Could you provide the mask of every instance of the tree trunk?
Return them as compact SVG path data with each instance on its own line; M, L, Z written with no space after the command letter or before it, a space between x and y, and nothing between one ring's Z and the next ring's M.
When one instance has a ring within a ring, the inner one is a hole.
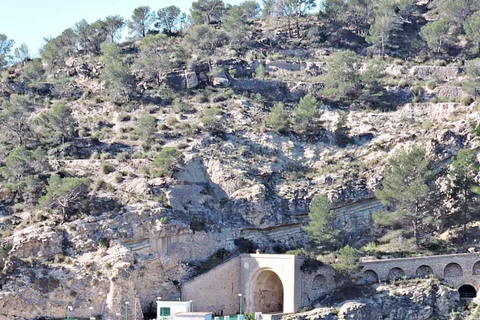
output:
M296 25L297 37L300 38L299 22L299 18L297 17L296 21Z
M467 192L464 188L464 196L462 208L463 214L463 235L462 240L465 244L466 241L467 225L468 206L467 208Z
M415 217L412 222L413 226L413 234L414 232L415 243L418 250L419 247L419 242L418 227L418 223Z

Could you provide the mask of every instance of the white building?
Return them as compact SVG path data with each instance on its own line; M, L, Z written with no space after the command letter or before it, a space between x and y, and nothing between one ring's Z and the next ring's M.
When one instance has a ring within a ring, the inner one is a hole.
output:
M157 320L171 320L175 318L177 314L180 315L180 314L184 315L190 313L192 313L193 309L193 301L171 301L157 300ZM211 320L211 316L210 319L205 320Z

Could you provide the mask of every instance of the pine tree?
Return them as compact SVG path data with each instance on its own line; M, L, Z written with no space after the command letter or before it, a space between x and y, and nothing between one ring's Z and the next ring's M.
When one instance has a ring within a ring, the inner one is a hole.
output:
M371 27L370 26L369 36L366 37L366 41L371 44L374 49L378 50L379 54L383 57L387 48L392 46L392 40L395 32L400 30L401 26L399 18L395 12L396 6L392 0L381 0L375 11L375 20Z
M466 34L467 39L469 42L469 44L472 48L475 53L480 53L480 11L476 11L464 25L464 29Z
M466 239L467 224L469 220L469 214L477 207L479 196L474 191L474 187L477 186L476 177L480 171L478 163L476 159L476 154L471 150L459 150L458 155L454 157L448 169L447 179L447 198L453 201L452 205L453 213L460 213L462 217L460 220L463 226L463 239Z
M57 174L53 174L48 180L47 193L39 199L39 206L47 210L60 211L62 214L63 222L65 222L74 209L79 208L83 205L83 201L87 198L89 190L90 180L86 178L70 177L62 178Z
M131 19L128 23L129 34L133 34L134 38L142 38L146 37L150 27L153 22L155 17L154 12L150 12L150 7L146 6L142 6L135 9L131 17Z
M274 105L271 109L269 114L266 120L266 126L272 128L275 132L280 133L284 132L287 130L289 121L288 118L288 114L282 102L279 102Z
M338 216L338 213L332 207L331 203L325 195L314 197L310 204L310 209L308 214L310 219L309 225L303 229L312 237L312 238L317 244L325 248L334 248L338 243L339 230L334 228L334 223Z
M383 205L393 208L394 212L382 212L377 216L377 220L384 219L391 225L403 221L412 226L416 245L419 246L421 237L420 232L423 226L423 223L429 214L426 204L429 194L429 188L427 185L427 180L430 176L429 163L424 149L414 145L409 151L402 150L394 155L389 161L389 165L385 169L384 178L382 182L382 189L375 191L375 196L381 201Z
M449 23L445 19L441 19L436 21L429 23L422 27L420 34L422 38L426 41L428 46L434 53L434 55L439 56L445 49L449 44L451 37L449 33L450 27Z

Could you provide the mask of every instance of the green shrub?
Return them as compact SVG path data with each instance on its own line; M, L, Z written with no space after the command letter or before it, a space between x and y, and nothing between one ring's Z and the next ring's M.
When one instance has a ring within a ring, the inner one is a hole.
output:
M356 249L351 247L348 245L337 251L339 262L333 265L336 270L342 273L346 274L350 276L354 275L358 271L359 265L359 253Z
M98 245L101 247L108 249L110 246L110 240L106 238L103 238L103 237L98 240Z
M433 81L428 81L426 85L428 89L432 90L435 89L436 85L437 86L436 82L432 80Z
M6 243L5 243L1 246L0 247L0 253L3 254L8 254L13 248L13 244L9 242Z
M463 96L460 100L460 101L464 106L468 106L474 102L474 99L470 96Z
M177 98L175 98L173 102L173 107L176 113L194 113L196 110L189 104Z
M117 120L120 122L124 122L129 121L131 120L131 116L130 115L125 113L122 113L118 115Z
M289 120L288 119L288 114L284 107L284 103L280 102L278 103L277 103L272 107L266 120L266 126L279 133L284 132L285 132L288 127Z
M101 166L101 172L104 174L109 174L115 171L115 168L109 164L105 162L103 162Z
M203 112L200 119L203 125L207 130L212 132L217 130L221 127L222 121L220 117L218 116L222 114L222 110L217 107L209 107L211 108L206 108Z
M152 164L158 169L157 175L161 176L170 175L179 168L183 161L183 154L174 147L165 147L157 154Z
M117 172L114 177L114 182L117 183L121 183L123 180L123 174L121 172Z
M263 79L265 78L267 74L265 66L264 66L262 62L255 70L255 78L258 79Z

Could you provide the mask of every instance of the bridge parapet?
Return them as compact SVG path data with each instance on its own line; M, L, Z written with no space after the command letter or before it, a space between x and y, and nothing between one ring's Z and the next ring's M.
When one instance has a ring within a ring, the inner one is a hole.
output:
M365 261L361 263L364 283L369 283L393 280L401 278L421 278L432 274L441 279L447 280L449 284L457 288L465 284L471 285L478 291L480 288L480 253L467 253L463 254L456 254L405 258Z

